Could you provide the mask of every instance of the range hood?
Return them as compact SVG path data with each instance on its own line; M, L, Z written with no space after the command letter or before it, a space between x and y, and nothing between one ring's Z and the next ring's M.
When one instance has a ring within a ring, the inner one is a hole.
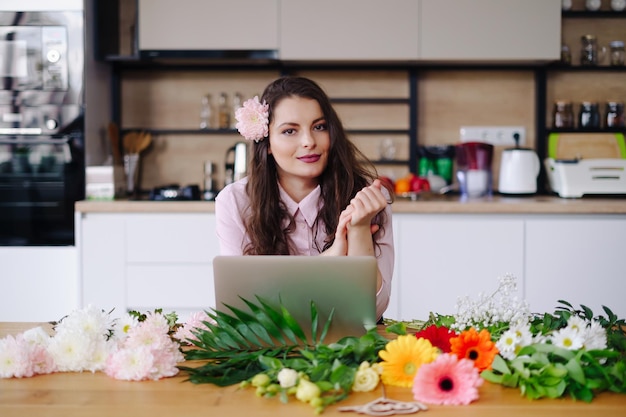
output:
M278 34L278 0L257 0L245 3L245 8L242 3L229 0L177 0L174 8L170 0L138 0L137 49L140 59L173 59L177 58L194 59L214 59L235 61L246 60L278 60L279 39Z

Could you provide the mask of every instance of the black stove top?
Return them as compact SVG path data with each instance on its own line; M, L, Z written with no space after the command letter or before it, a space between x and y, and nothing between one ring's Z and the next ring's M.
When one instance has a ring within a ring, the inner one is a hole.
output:
M183 187L177 184L173 184L165 186L156 187L149 191L149 200L156 201L199 201L202 199L200 189L198 185L190 185Z

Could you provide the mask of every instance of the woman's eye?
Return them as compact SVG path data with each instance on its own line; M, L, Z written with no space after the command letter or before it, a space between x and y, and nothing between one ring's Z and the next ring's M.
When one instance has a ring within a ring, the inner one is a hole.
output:
M295 133L295 129L289 128L291 129L284 129L282 133L286 135L293 135Z
M326 123L322 123L314 126L314 130L319 131L323 131L327 130L327 126Z

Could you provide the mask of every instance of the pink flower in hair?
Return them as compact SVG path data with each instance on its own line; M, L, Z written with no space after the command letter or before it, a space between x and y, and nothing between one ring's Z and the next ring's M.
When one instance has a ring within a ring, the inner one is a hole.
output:
M254 98L246 100L241 108L237 109L235 113L235 117L237 121L236 126L239 132L245 139L258 142L269 135L269 106L265 101L261 103L257 95Z

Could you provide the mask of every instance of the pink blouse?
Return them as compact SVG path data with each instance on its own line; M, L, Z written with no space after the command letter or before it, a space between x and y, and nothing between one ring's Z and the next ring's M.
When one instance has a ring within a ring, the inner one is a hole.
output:
M249 216L250 206L249 199L245 191L247 177L226 186L223 190L218 193L215 206L217 235L219 240L221 255L234 256L243 255L243 250L250 241L245 230L243 219ZM323 224L318 224L317 235L313 231L314 223L320 204L320 186L315 189L298 204L280 187L280 197L295 220L296 226L290 237L298 252L293 255L319 255L318 247L322 248L326 235ZM378 265L382 278L382 286L377 293L376 310L379 318L387 308L389 303L394 262L393 234L391 216L391 205L385 208L386 216L386 221L384 225L384 233L378 241L379 247L375 248ZM317 236L317 246L313 240Z

